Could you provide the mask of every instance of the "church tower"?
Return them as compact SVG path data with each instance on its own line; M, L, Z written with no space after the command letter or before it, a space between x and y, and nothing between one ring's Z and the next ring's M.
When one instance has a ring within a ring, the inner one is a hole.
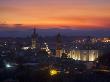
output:
M34 27L32 35L32 49L36 49L37 47L37 38L36 29Z
M56 57L61 57L62 55L62 45L61 34L59 32L56 37Z

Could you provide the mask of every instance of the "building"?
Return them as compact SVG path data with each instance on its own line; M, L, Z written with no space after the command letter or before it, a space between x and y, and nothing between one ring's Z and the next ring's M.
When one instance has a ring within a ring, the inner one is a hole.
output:
M68 55L69 58L72 58L76 60L87 61L95 61L95 59L97 59L100 53L101 52L97 49L95 47L93 44L95 41L91 41L93 40L93 38L92 38L89 36L88 36L85 44L84 45L83 44L81 48L73 49L71 49ZM96 39L94 39L94 40L95 40Z
M75 59L75 60L88 61L95 61L95 59L97 59L100 53L100 51L98 50L72 50L68 53L68 57L71 58Z
M36 47L38 46L37 43L38 39L36 38L38 38L38 34L36 34L36 29L34 27L32 35L32 49L38 48Z
M59 32L56 37L56 57L61 57L63 52L62 47L62 43L61 34Z

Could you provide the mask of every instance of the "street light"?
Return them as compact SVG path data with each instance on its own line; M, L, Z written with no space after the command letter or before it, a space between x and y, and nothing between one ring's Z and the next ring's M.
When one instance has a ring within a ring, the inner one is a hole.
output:
M50 71L50 75L53 76L58 74L58 71L54 69L51 69Z
M8 68L13 67L9 64L6 64L7 69Z

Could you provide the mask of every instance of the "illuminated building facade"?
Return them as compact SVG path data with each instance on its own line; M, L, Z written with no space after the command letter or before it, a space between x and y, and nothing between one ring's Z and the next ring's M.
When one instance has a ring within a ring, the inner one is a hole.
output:
M69 58L72 58L76 60L87 61L93 61L98 58L99 52L98 50L71 50L68 55Z
M99 55L99 53L100 53L98 49L95 49L95 46L92 44L97 42L95 38L92 38L88 36L86 42L83 46L83 47L75 49L71 49L68 55L69 58L72 58L76 60L87 61L95 61L95 59L97 59Z
M100 41L107 43L110 43L110 38L104 38Z

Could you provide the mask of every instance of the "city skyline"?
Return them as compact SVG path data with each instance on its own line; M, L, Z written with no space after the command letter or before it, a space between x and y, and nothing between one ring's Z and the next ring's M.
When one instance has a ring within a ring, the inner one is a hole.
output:
M0 82L110 82L110 26L110 0L0 0Z

